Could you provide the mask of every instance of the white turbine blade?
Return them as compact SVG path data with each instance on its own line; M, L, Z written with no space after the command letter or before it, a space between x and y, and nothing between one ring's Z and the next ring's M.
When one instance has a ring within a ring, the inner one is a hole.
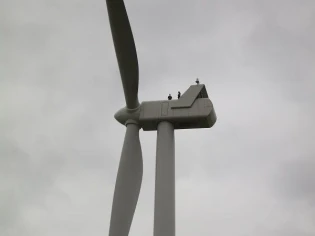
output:
M130 122L127 126L120 162L118 170L113 201L109 233L109 236L128 236L138 199L141 186L143 171L143 164L141 147L139 137L139 125Z
M124 91L127 108L132 109L139 107L138 94L139 74L137 54L133 36L131 28L125 6L123 0L106 0L109 18L114 45L119 67L122 82Z

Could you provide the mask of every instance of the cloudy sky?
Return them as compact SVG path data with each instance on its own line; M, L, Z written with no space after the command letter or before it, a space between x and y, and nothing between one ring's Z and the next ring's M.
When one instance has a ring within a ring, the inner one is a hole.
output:
M140 82L139 97L141 101L165 99L170 92L175 96L178 90L183 92L198 78L206 85L219 119L213 129L176 131L176 190L177 236L205 235L228 236L310 236L315 235L315 79L315 2L311 0L175 0L125 0L135 38L140 66ZM102 236L108 234L112 198L125 128L113 119L113 114L124 105L124 98L104 0L0 0L0 236ZM130 235L144 236L153 235L153 215L156 132L140 131L144 161L144 179Z

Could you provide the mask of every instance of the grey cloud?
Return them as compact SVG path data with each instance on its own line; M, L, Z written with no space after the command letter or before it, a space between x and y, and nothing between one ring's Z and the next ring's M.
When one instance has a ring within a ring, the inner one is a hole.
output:
M287 197L299 200L306 200L310 206L314 208L315 188L314 189L315 183L315 179L314 168L315 162L313 156L309 158L300 156L295 160L286 162L282 164L279 168L279 172L277 176L277 180L276 187L278 190L278 192Z

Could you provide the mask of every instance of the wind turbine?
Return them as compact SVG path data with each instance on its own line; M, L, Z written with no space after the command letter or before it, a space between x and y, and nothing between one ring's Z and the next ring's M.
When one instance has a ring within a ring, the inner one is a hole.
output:
M193 85L177 100L171 100L151 101L139 103L138 96L139 73L137 55L134 41L128 17L123 0L106 0L111 30L125 96L126 106L118 111L115 115L116 120L127 127L119 165L114 193L110 223L109 236L128 236L139 195L142 180L143 170L143 164L141 146L139 138L139 131L141 128L145 131L157 130L156 165L156 169L154 215L154 236L175 236L175 150L174 129L183 129L208 128L213 126L216 121L216 116L213 105L208 96L205 85L201 84Z

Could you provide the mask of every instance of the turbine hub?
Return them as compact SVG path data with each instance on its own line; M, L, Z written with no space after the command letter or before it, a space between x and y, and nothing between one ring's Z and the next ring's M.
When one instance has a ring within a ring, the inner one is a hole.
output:
M125 107L116 112L114 116L117 121L123 125L126 125L130 123L135 123L139 124L140 112L141 105L140 104L137 108L133 109L129 109Z

